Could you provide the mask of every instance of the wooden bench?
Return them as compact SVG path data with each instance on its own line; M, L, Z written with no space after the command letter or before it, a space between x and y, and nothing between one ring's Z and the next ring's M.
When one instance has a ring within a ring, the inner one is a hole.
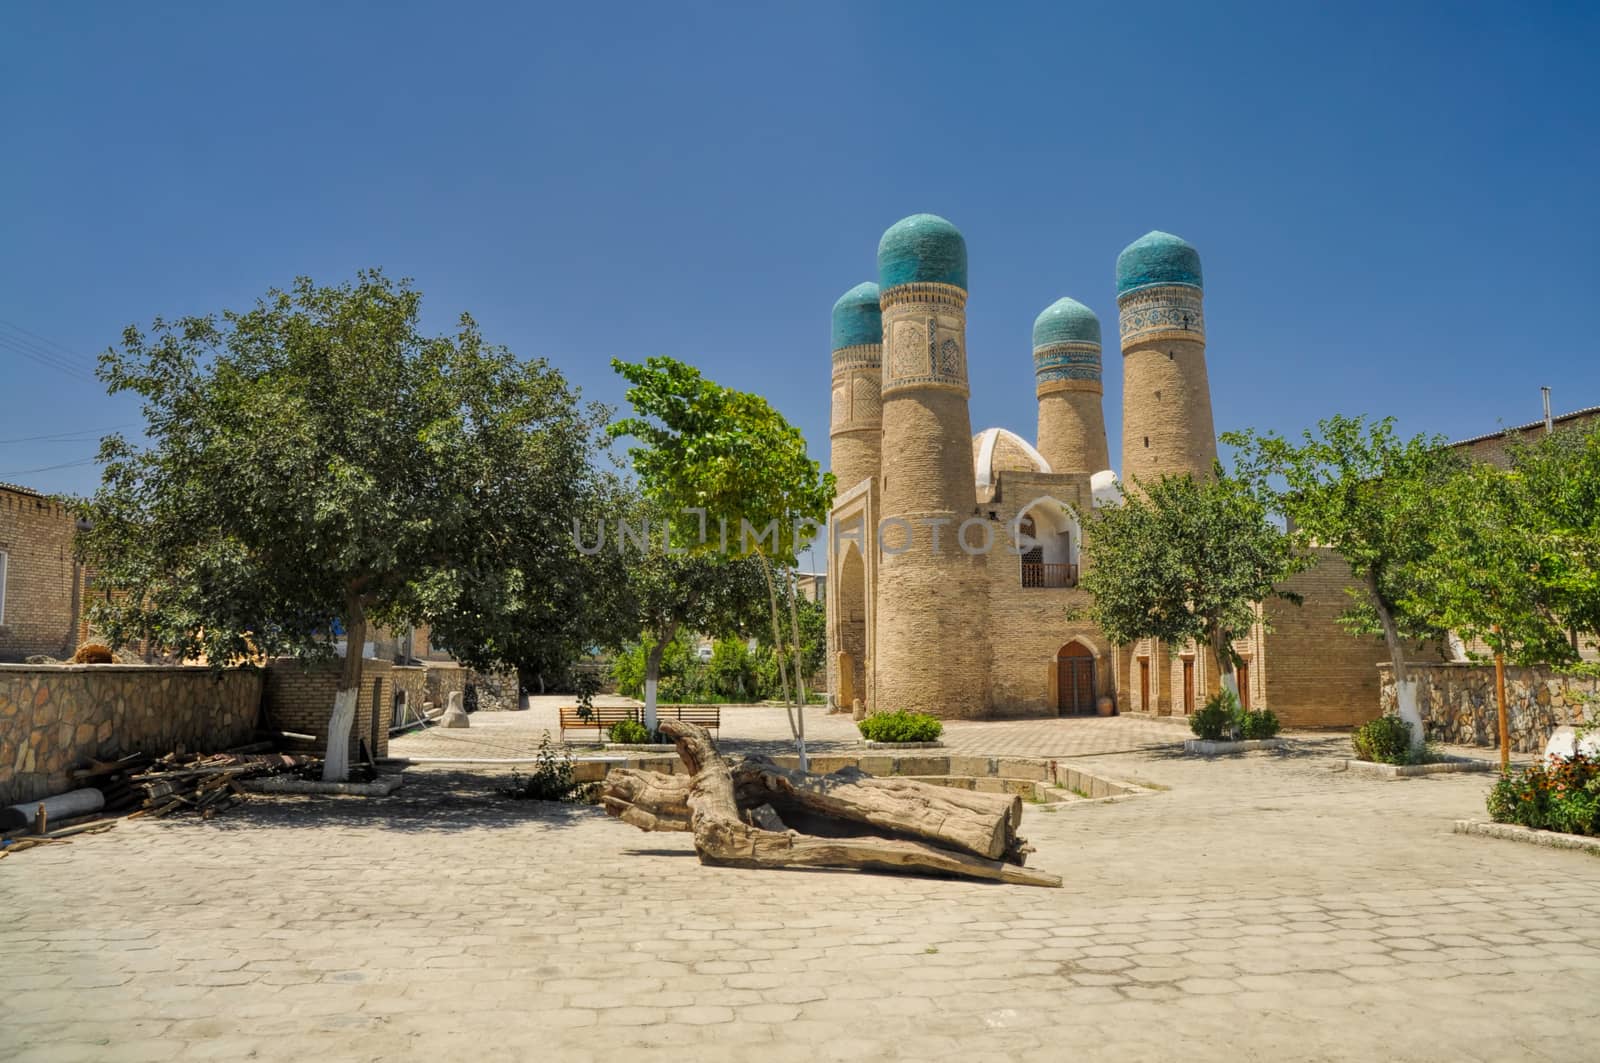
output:
M670 718L699 725L710 730L720 730L720 705L658 705L657 710L658 719Z
M603 740L607 729L615 723L630 720L643 723L643 706L599 705L591 707L588 718L580 717L578 705L567 705L559 708L559 726L563 740L567 729L595 728L597 740ZM711 730L720 730L720 705L660 705L657 709L658 720L669 718L696 724Z
M590 708L587 717L581 715L577 705L564 705L559 708L559 728L564 741L565 730L594 727L597 740L603 740L606 729L616 723L626 720L642 720L643 707L616 705L597 705Z

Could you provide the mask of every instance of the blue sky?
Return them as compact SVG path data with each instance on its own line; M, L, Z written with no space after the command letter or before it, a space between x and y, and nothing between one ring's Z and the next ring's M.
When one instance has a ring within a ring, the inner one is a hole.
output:
M1296 431L1333 412L1398 415L1403 430L1463 437L1539 416L1539 384L1552 385L1557 412L1600 403L1592 323L1600 272L1600 77L1594 70L1600 12L1594 5L1215 4L851 5L279 4L8 4L0 15L0 100L7 160L0 173L0 479L58 491L90 491L97 432L140 419L131 399L107 397L82 371L129 323L238 306L302 273L332 283L369 264L417 280L432 330L469 309L493 340L554 362L592 398L621 399L608 360L666 354L693 362L718 381L768 395L827 460L829 309L839 293L874 275L877 236L900 216L925 210L949 217L969 239L972 423L1035 431L1029 336L1035 314L1063 294L1090 304L1106 325L1106 411L1114 462L1120 446L1120 357L1115 349L1114 256L1150 228L1177 232L1201 249L1207 281L1208 355L1217 425Z

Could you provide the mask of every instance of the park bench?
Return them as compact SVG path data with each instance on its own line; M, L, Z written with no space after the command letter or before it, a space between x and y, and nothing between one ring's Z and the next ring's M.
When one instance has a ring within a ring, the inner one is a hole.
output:
M567 705L559 709L559 726L563 740L567 729L595 728L596 739L603 739L608 728L614 724L626 720L643 721L643 706L599 705L591 707L588 717L581 716L578 705ZM720 730L720 707L715 705L662 705L657 708L658 720L670 718L696 724L711 730Z

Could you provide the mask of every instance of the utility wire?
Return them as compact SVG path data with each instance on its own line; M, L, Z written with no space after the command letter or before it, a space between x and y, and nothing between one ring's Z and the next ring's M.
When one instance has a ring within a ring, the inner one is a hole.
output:
M72 432L5 439L0 439L0 445L8 445L31 442L49 442L80 441L97 438L123 428L133 427L135 423L130 422L103 428L77 430Z
M83 460L27 469L11 471L0 473L0 477L18 476L41 472L80 467L95 464L100 460L96 457L92 457Z
M82 357L63 345L8 320L0 319L0 345L42 364L76 376L93 378L93 369L86 366Z

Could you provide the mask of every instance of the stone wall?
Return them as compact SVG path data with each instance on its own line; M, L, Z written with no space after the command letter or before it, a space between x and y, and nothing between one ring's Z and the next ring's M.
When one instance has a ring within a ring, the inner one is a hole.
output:
M1498 715L1494 668L1491 664L1431 663L1407 665L1418 684L1419 705L1430 741L1452 744L1498 747ZM1517 752L1540 753L1556 727L1577 723L1583 710L1580 695L1600 696L1600 680L1571 678L1546 668L1506 667L1508 720L1512 749ZM1383 665L1380 670L1382 712L1392 714L1397 710L1391 666Z
M69 772L92 758L107 759L139 751L157 755L175 751L217 751L249 742L256 724L262 692L262 674L256 670L237 669L218 672L204 667L74 666L0 665L0 805L30 801L74 788Z

